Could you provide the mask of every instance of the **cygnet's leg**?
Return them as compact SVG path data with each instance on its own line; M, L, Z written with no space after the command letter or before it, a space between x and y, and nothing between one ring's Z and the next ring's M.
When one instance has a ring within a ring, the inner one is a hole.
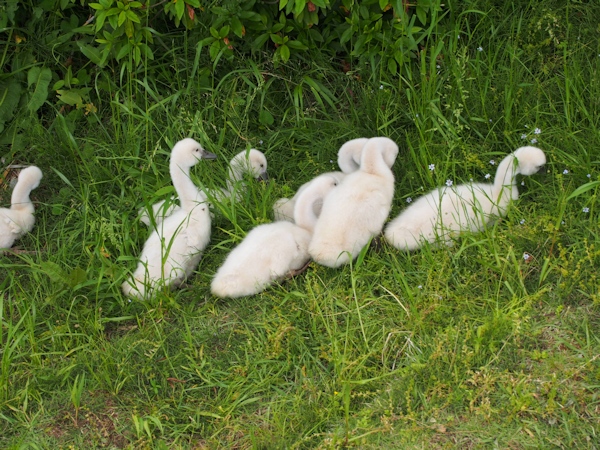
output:
M309 259L301 268L292 270L289 271L284 278L285 279L290 279L296 276L301 274L306 271L313 259Z

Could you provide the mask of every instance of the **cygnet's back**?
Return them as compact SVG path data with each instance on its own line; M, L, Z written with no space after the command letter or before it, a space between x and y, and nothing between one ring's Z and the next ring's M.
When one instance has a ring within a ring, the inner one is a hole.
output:
M360 170L346 176L340 185L326 198L309 247L309 253L316 262L331 267L337 267L350 261L350 255L354 259L371 238L379 234L389 213L394 193L394 177L384 156L385 154L397 156L398 146L388 138L372 138L366 144L362 153Z

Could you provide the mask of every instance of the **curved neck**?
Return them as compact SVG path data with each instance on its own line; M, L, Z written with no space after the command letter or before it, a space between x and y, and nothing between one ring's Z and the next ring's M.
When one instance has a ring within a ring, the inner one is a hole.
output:
M391 170L386 163L383 156L383 152L380 148L373 146L367 146L363 150L361 161L360 170L364 172L372 174L377 175L391 174Z
M516 186L516 176L518 172L518 161L514 154L512 153L501 161L498 167L494 181L494 189L498 194L504 187L511 186Z
M316 224L318 217L315 213L313 208L314 204L322 195L317 193L318 189L311 189L308 187L297 200L294 209L294 221L298 226L307 230L312 233Z
M18 181L13 190L11 197L11 210L24 211L28 211L33 213L34 208L29 196L32 189L29 184L20 180Z
M170 173L173 185L180 200L181 207L187 211L191 210L195 205L198 199L199 191L196 186L192 181L190 177L190 167L182 167L174 162L170 162Z

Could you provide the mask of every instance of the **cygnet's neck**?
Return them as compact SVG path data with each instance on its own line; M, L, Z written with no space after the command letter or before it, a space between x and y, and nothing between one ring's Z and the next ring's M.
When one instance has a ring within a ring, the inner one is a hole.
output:
M11 210L18 211L22 211L32 213L34 212L34 208L29 196L31 192L32 188L32 184L24 180L20 179L15 186L12 193L11 198Z
M384 149L381 147L373 145L366 145L363 150L361 160L360 171L380 176L388 174L392 175L390 168L385 161L383 153Z
M499 165L496 174L493 187L496 194L500 194L501 190L505 187L511 187L516 188L516 176L518 173L518 160L512 152L502 160Z
M199 192L196 186L192 181L190 177L190 167L180 165L175 161L171 161L170 166L170 173L173 185L177 193L182 208L187 211L191 211L195 206L198 199Z
M303 191L297 200L294 209L294 221L298 226L307 230L312 233L316 224L318 217L315 213L313 206L315 202L324 196L321 190L322 183L313 183L313 184Z

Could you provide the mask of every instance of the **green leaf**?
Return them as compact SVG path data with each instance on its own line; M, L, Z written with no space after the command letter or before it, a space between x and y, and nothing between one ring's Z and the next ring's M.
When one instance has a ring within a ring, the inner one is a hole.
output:
M181 20L183 16L185 8L185 4L184 0L175 0L175 4L176 16L179 20Z
M259 117L259 122L263 125L269 126L273 124L274 122L274 118L271 113L267 110L263 108L260 112Z
M87 272L79 267L77 267L71 271L68 276L67 283L69 287L73 288L80 284L85 282L87 279Z
M94 47L90 45L87 45L80 41L77 41L77 44L81 52L92 62L97 65L101 65L101 54L99 49Z
M230 28L229 26L224 26L220 29L219 34L219 38L224 38L228 35Z
M49 277L51 281L56 282L61 282L67 284L68 280L68 276L61 266L51 261L43 261L40 263L40 267L43 273Z
M220 41L215 40L211 45L209 49L209 53L212 61L213 60L214 61L217 57L220 51L221 46L220 45Z
M396 75L397 73L397 64L394 58L389 58L388 61L388 71L391 73L389 74Z
M290 50L288 46L287 45L283 45L279 47L278 50L283 61L283 62L287 62L289 60L290 56Z
M21 94L21 87L20 83L13 79L4 84L0 81L0 131L4 130L4 124L13 118L13 113L19 102Z
M89 6L94 9L97 10L102 10L105 8L99 3L89 3Z
M290 48L294 49L299 50L307 50L308 48L305 44L297 40L290 40L286 43Z
M219 33L214 27L210 27L210 34L216 39L220 39Z
M294 15L299 15L304 9L306 4L306 0L295 0L294 7Z
M566 199L567 201L580 195L590 190L595 188L600 185L600 181L591 181L576 188Z
M421 6L419 5L417 5L416 12L419 20L423 25L427 24L427 10Z
M45 102L48 96L48 87L52 77L52 71L48 68L32 67L28 72L27 76L28 80L28 87L33 89L30 99L27 105L27 109L31 112L37 111Z
M73 106L79 105L83 105L83 100L79 93L73 90L58 90L57 92L59 100L66 104Z
M231 20L231 28L234 34L240 38L244 37L243 36L243 26L241 22L237 17L233 17Z
M118 53L116 57L117 61L121 59L125 56L130 53L131 48L129 43L128 43L122 47L121 48Z
M276 34L271 34L270 37L273 42L278 45L283 45L284 43L283 38L280 36Z
M129 9L126 13L127 17L128 18L133 22L137 23L141 23L139 18L136 13L130 10Z
M124 23L127 17L125 11L122 11L119 13L117 25L120 26Z
M279 9L280 11L284 9L288 2L288 0L280 0L279 3Z

